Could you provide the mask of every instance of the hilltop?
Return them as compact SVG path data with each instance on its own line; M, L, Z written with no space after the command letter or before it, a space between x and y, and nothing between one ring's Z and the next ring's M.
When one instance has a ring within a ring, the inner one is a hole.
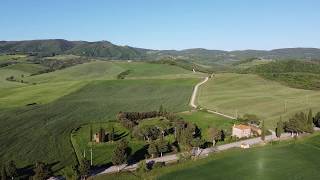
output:
M123 60L134 59L144 60L175 59L181 59L199 62L206 64L228 64L233 62L255 57L255 58L272 59L320 59L320 49L314 48L292 48L276 49L268 51L264 50L249 50L233 51L211 50L200 48L188 49L177 51L179 50L158 50L139 48L128 46L122 46L116 45L108 41L98 41L94 42L82 41L70 41L62 39L48 39L44 40L36 40L14 41L0 41L0 53L5 54L16 53L31 54L41 56L53 56L57 54L70 54L91 57L101 57L111 59Z

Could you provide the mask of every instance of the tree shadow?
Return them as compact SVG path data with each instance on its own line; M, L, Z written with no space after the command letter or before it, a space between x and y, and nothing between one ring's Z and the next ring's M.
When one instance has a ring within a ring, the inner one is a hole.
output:
M129 133L125 132L123 132L119 134L115 134L114 137L114 141L117 141L129 135Z
M97 174L102 172L106 169L112 166L113 166L112 162L108 162L108 163L101 165L92 167L92 171L91 174Z
M18 169L19 179L30 179L28 178L34 175L34 170L33 172L34 166L35 165L28 165L26 166Z
M147 149L148 145L144 145L141 149L137 150L135 153L130 156L128 160L128 164L130 165L145 159L145 157L148 153Z

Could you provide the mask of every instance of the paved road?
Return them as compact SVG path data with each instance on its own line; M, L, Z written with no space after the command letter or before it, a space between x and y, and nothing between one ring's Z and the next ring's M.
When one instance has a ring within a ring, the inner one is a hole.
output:
M253 138L240 141L232 143L221 145L204 149L200 149L199 153L196 155L201 156L207 156L211 153L215 152L224 151L233 148L238 148L243 144L249 144L250 146L258 144L263 143L264 141L262 141L260 137L256 137L258 138ZM118 170L134 171L137 167L137 163L135 164L129 165L125 164L118 166L112 166L98 173L94 173L92 176L105 174L118 172ZM171 163L169 162L177 161L179 158L178 154L171 154L173 155L168 155L161 157L146 160L147 163L152 161L155 162L162 162ZM268 142L272 140L280 140L273 134L265 137L265 141L266 142ZM291 134L289 133L284 133L281 135L281 139L285 139L292 138Z
M199 87L203 84L207 82L209 78L207 76L206 78L195 86L192 94L190 102L190 106L194 108L197 108L197 105L195 103L196 98Z

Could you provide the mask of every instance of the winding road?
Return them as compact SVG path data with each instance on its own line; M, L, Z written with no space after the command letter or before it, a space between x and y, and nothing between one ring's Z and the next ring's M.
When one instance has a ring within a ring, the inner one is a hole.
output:
M196 100L197 94L200 86L206 83L209 79L209 77L206 77L204 80L199 83L195 85L190 101L190 103L189 103L192 108L196 109L198 107L195 102ZM223 113L212 110L209 110L208 108L207 112L215 114L231 119L235 119L237 118L229 115L223 114Z
M195 102L197 95L199 87L203 84L207 82L209 78L207 76L204 80L199 83L195 85L190 101L190 106L196 109L197 108L197 104L196 106Z

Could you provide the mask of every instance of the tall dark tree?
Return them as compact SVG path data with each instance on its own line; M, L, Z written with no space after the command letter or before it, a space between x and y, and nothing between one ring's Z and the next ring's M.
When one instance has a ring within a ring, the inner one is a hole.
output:
M12 179L13 179L18 176L18 171L16 165L14 161L10 161L7 166L6 173L7 171L7 176L11 178Z
M37 162L34 170L35 174L33 177L34 180L45 180L49 178L52 172L51 171L48 165L42 162Z
M83 179L84 179L89 175L90 171L90 164L89 160L84 159L83 158L80 162L78 170L82 180Z
M92 142L93 138L93 135L92 124L90 124L90 130L89 134L90 132L89 137L90 135L89 139L89 142Z
M318 112L313 119L313 122L316 127L320 127L320 112Z
M263 140L264 142L265 138L265 131L266 131L265 127L264 120L262 121L261 130L261 140Z
M1 180L8 180L8 178L5 165L3 164L1 168Z
M154 141L151 141L148 147L148 152L151 156L153 158L157 156L159 152L156 144Z
M115 136L115 130L113 126L112 129L110 136L110 139L113 143Z
M284 130L284 125L282 121L282 120L281 116L279 122L277 122L276 133L276 135L279 139Z
M163 153L167 152L169 150L168 143L168 142L162 139L161 139L157 141L157 148L161 155L162 158L163 154Z
M77 165L72 165L73 175L73 179L77 180L81 178L80 177L79 166Z
M313 124L313 116L312 109L309 109L308 115L308 119L306 120L308 120L308 124Z

